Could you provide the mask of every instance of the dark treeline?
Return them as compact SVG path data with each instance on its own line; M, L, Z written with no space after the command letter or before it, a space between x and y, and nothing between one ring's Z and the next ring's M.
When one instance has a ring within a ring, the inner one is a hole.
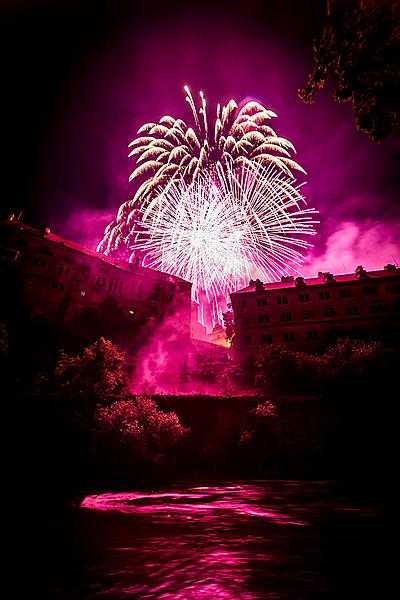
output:
M22 379L17 372L18 355L3 343L3 380L8 382L5 422L9 424L13 437L11 448L15 469L14 475L21 483L30 482L49 497L70 498L87 490L132 488L172 479L191 477L306 478L333 479L355 488L367 486L369 494L388 495L396 472L398 453L398 352L379 343L342 339L319 356L290 351L287 347L274 347L260 354L255 364L225 366L224 378L229 381L229 394L217 396L132 396L129 392L129 378L125 368L124 355L111 341L101 338L79 352L69 353L59 350L49 362L43 361L43 350L39 343L33 360L21 364ZM235 397L233 388L241 377L247 385L252 379L255 396ZM195 375L207 380L218 375L221 365L218 361L208 361L205 370ZM21 359L26 360L32 348L27 345ZM52 353L47 348L46 359Z

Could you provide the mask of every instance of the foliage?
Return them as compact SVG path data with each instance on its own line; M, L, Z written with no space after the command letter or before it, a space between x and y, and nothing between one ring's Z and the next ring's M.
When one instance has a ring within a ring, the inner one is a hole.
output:
M234 314L232 309L228 309L225 313L222 314L223 318L223 324L225 329L226 337L229 342L232 342L233 338L235 334L234 315Z
M292 351L285 346L272 346L262 351L257 357L256 366L255 384L257 388L272 394L283 394L292 395L312 394L318 392L323 366L323 361L322 357L309 355L305 353Z
M299 91L299 97L307 103L313 102L314 89L323 88L329 76L333 74L337 75L337 85L334 95L335 100L339 102L348 102L352 103L357 128L368 135L374 142L380 142L400 129L400 30L399 26L400 8L400 1L354 0L345 6L335 2L319 37L314 42L314 54L315 66L304 89Z
M355 375L361 376L370 373L372 369L381 369L389 367L394 357L394 350L386 347L379 341L368 341L356 339L344 338L337 341L335 345L329 347L324 354L324 360L331 376L339 373L348 371Z
M190 430L182 426L176 413L172 412L166 413L158 409L157 404L153 400L142 397L137 397L133 399L115 401L108 407L99 407L96 416L95 430L97 441L97 448L100 453L124 455L124 461L133 464L141 463L160 464L165 464L171 456L171 452L179 445L188 434Z
M112 342L102 337L89 347L85 348L82 354L70 355L61 350L59 360L55 370L55 378L56 388L59 394L66 396L72 400L74 405L86 411L92 411L97 404L103 404L109 401L114 396L120 394L127 388L127 377L124 366L124 353L120 352Z
M120 343L131 340L139 331L140 325L134 315L126 315L121 305L111 296L106 296L102 302L97 306L90 306L83 308L81 312L77 314L69 325L68 329L65 333L65 340L69 347L75 349L92 343L101 336L112 341L114 343Z
M394 372L395 366L398 356L394 350L386 347L380 342L346 338L338 340L321 355L311 355L301 352L294 352L284 346L277 346L269 348L260 353L257 359L255 383L257 388L262 391L274 394L293 395L313 395L334 393L336 389L345 386L367 387L376 380Z

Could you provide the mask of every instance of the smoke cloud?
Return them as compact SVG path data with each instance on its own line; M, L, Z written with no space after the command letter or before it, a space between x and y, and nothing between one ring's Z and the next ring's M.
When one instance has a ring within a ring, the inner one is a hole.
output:
M389 228L386 224L369 222L359 223L352 221L346 221L337 225L336 229L327 238L325 251L311 255L308 262L303 269L304 276L315 277L319 271L327 271L338 274L348 272L353 272L358 265L362 265L368 270L382 269L385 264L392 263L399 265L400 257L400 227Z

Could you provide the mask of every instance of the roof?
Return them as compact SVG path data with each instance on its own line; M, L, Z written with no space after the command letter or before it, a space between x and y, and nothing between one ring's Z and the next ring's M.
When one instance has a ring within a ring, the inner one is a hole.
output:
M177 281L185 283L191 283L177 276L153 269L136 265L130 262L111 257L75 242L57 235L51 232L50 228L40 229L34 228L23 223L12 217L2 223L19 229L38 237L45 239L62 247L68 248L89 257L97 259L130 273L140 273L147 276L160 278L160 276L166 279L172 278Z
M376 279L393 276L400 276L400 269L396 267L392 269L384 269L372 271L366 271L366 276L361 278L356 276L356 272L336 275L332 275L333 280L326 281L325 277L328 273L319 273L317 277L313 278L304 278L303 280L306 287L310 286L325 285L332 282L342 283L358 281L361 279L363 281L367 281L371 279ZM264 283L260 285L261 281L256 288L256 282L251 281L252 284L231 294L245 293L280 290L295 288L299 290L303 288L303 285L297 286L295 277L287 277L286 280L268 283Z

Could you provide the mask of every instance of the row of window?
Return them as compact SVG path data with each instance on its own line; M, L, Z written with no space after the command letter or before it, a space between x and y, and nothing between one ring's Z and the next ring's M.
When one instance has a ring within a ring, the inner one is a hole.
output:
M365 296L373 296L378 295L378 289L374 286L370 285L362 288ZM400 293L400 284L396 283L392 283L385 286L386 291L389 293ZM349 288L340 289L340 296L344 298L354 297L353 289ZM317 293L319 300L327 300L331 299L331 291L321 291ZM300 302L310 302L312 301L310 293L306 292L297 295ZM277 304L282 305L290 303L287 295L280 295L275 298ZM257 307L267 306L268 302L266 297L259 297L255 299ZM248 308L249 300L242 300L241 303L242 308Z
M271 334L264 334L260 336L257 340L254 340L256 344L261 343L262 345L269 344L273 343L275 340L275 343L292 343L297 341L296 334L293 332L287 332L283 334L277 334L274 336ZM320 338L320 333L316 330L310 330L306 332L306 339L309 341L318 341ZM252 337L247 335L244 338L244 344L250 346L252 343Z
M336 308L329 306L322 308L321 315L325 318L332 318L337 316ZM380 314L385 312L385 306L381 303L380 303L370 305L370 311L374 314ZM351 316L360 314L360 308L355 305L346 305L345 310L347 315ZM262 313L257 315L259 325L260 324L271 323L271 315L267 313ZM311 320L317 318L316 312L312 310L305 310L302 314L303 320ZM279 320L283 322L293 320L291 312L282 312L278 314ZM246 326L250 324L250 317L245 315L243 318L243 325Z

